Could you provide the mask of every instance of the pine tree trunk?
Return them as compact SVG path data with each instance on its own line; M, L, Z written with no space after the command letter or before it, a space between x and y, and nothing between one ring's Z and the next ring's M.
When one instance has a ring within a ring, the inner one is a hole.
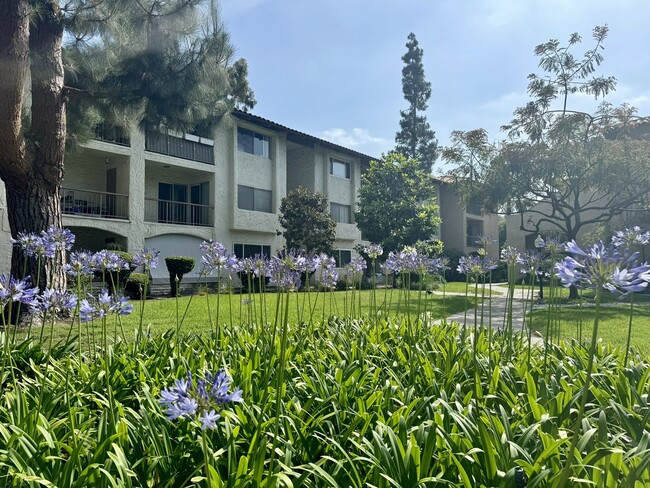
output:
M20 233L40 232L52 225L61 228L60 187L36 175L26 178L22 185L7 185L6 190L9 222L12 236L16 237ZM39 270L37 260L32 258L26 261L25 256L18 247L14 246L12 257L11 274L18 277L29 275L34 285L38 276L40 287L49 286L59 287L64 285L64 276L61 269L62 256L58 256L56 260L58 265L53 270L50 263L42 263Z
M38 15L29 16L28 0L3 0L0 4L0 63L4 76L0 81L0 175L6 186L8 214L12 236L16 238L19 233L39 232L47 229L49 225L61 226L60 188L62 183L66 130L64 84L64 71L62 59L63 24L58 0L40 1ZM65 282L59 259L55 270L41 270L40 286L62 286ZM23 277L25 261L20 251L15 248L12 257L12 274ZM28 263L27 272L34 281L39 272L36 261ZM31 100L24 94L31 93Z

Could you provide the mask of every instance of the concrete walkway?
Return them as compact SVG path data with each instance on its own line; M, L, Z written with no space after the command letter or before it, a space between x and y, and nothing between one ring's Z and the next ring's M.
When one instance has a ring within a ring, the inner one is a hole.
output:
M505 329L506 325L507 295L508 291L507 284L492 284L492 290L500 295L493 295L491 300L486 297L482 307L480 301L480 291L479 298L478 307L469 309L465 312L459 312L446 318L447 321L454 321L461 324L466 323L467 326L473 326L476 315L477 323L487 327L491 323L492 327L496 329ZM514 292L512 311L512 322L513 330L518 331L522 331L527 324L524 316L530 313L531 305L531 301L528 295L529 290L520 288L516 288ZM533 332L533 342L537 344L543 344L543 337L536 332ZM537 289L533 293L533 307L538 309L544 305L536 305ZM464 296L464 293L455 293L451 292L446 295L457 295ZM442 295L442 291L437 291L433 293L437 295ZM480 321L483 316L483 322Z

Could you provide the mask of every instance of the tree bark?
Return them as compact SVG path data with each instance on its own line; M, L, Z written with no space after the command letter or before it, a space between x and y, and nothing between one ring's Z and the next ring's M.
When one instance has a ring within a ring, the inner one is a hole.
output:
M5 183L9 222L12 236L16 238L19 233L41 232L51 225L61 227L60 189L62 184L66 129L64 86L64 70L62 58L63 26L59 3L55 0L40 2L38 14L30 18L28 0L4 0L0 5L0 64L3 76L8 73L8 78L0 78L0 176ZM33 282L40 273L40 286L62 286L65 282L60 259L55 259L55 269L38 268L37 260L29 259L26 274L31 275ZM25 257L19 249L15 248L12 255L12 274L19 277L24 275ZM31 93L31 99L24 100L26 91Z

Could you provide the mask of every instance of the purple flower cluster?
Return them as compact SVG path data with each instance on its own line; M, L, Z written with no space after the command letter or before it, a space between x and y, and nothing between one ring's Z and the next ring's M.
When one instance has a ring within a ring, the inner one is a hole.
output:
M128 299L120 294L110 295L107 289L103 289L97 297L90 296L86 299L82 300L80 306L80 317L83 323L96 318L101 318L106 317L111 314L124 315L129 315L133 309L133 305L128 304Z
M372 259L376 259L383 254L383 249L381 245L372 243L370 244L364 248L364 253L368 255L368 257Z
M483 256L472 255L468 257L460 257L457 269L458 273L464 274L469 277L474 277L483 276L496 269L497 265L495 261L488 257Z
M220 272L226 270L236 270L238 263L236 256L232 253L228 252L225 246L221 243L213 241L204 241L200 246L200 248L204 253L201 260L203 265L203 270L201 274L209 274L216 270Z
M545 265L545 261L544 256L542 252L537 250L530 250L521 254L517 263L522 266L521 271L522 273L531 274L537 274L541 268Z
M162 390L159 402L164 409L168 422L180 418L189 418L197 414L203 430L217 428L216 421L221 417L220 413L227 404L242 402L242 391L238 389L229 394L231 380L230 376L222 370L220 370L214 375L207 373L204 378L194 381L189 371L187 380L183 379L175 380L174 386Z
M16 239L12 239L12 244L19 246L24 251L27 256L42 258L53 258L58 252L70 250L75 241L75 237L70 230L59 228L51 225L47 230L42 231L38 234L36 233L19 233Z
M13 277L2 274L0 277L0 307L4 308L9 302L18 302L29 306L33 305L39 290L30 286L30 282L29 277L19 280Z
M387 274L398 273L417 273L421 275L429 273L443 273L447 268L448 261L443 258L430 258L424 255L419 254L415 248L411 247L405 247L401 252L390 252L388 258L381 266L381 271Z
M574 285L580 288L603 288L612 292L623 294L642 291L647 287L650 280L650 268L647 264L639 265L636 261L639 253L632 253L628 250L612 245L607 247L600 241L586 250L581 249L574 240L566 244L566 251L572 255L555 265L558 276L565 287Z
M75 309L79 300L76 295L71 293L66 290L48 288L41 294L36 297L30 305L30 313L35 315L40 314L56 314L69 312Z
M153 250L153 249L146 248L140 252L135 254L133 258L133 267L142 267L145 272L153 269L157 268L160 251Z
M273 256L268 263L266 270L266 274L269 279L269 283L277 288L285 291L299 289L301 285L300 275L308 269L309 261L305 255L291 251L285 251L279 256Z
M646 246L650 243L650 231L644 231L638 226L633 226L635 227L627 228L622 231L617 231L612 238L612 244L617 247L625 247L630 248Z
M521 263L522 257L518 250L511 246L507 246L501 250L500 257L501 261L507 264L507 266L514 266Z

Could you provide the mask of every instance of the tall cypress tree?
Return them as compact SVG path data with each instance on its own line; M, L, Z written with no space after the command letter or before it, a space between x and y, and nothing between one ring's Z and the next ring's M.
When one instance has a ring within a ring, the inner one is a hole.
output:
M426 172L430 172L434 163L438 156L438 145L435 133L430 127L425 116L419 114L427 109L427 102L431 95L431 84L426 81L422 62L423 50L419 46L415 34L410 32L406 45L407 51L402 58L405 65L402 71L402 88L404 96L409 105L409 109L400 111L401 118L400 123L401 130L396 134L396 144L395 151L410 158L418 160L421 168Z

